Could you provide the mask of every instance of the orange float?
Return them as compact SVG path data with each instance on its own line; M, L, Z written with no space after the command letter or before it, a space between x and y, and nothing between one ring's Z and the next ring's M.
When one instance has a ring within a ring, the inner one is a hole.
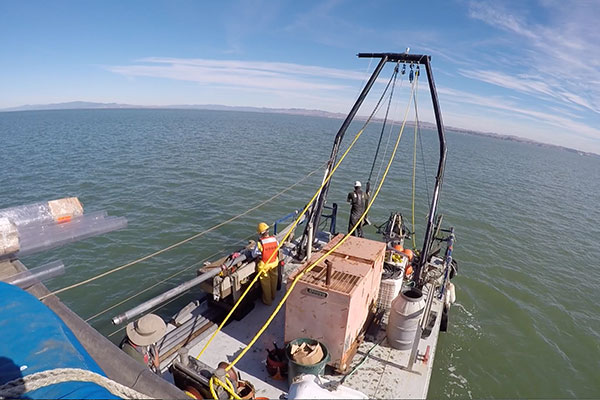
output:
M401 251L408 257L409 262L412 261L414 255L412 250L408 249L405 249Z

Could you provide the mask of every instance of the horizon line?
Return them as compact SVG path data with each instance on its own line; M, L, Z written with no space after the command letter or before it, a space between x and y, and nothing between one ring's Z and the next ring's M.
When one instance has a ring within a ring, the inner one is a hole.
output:
M76 100L67 102L39 104L28 104L12 107L1 108L0 113L36 111L86 110L111 109L150 109L191 110L229 111L252 112L278 111L279 114L298 115L339 119L343 119L347 114L317 109L295 108L281 108L250 106L234 106L218 104L182 104L160 105L140 105L112 102L108 103ZM600 157L600 153L590 152L555 144L533 140L515 135L501 134L489 131L483 131L445 125L445 129L450 131L505 140L542 146L546 146L590 156ZM435 122L425 121L420 121L428 125L436 126ZM369 116L357 115L356 118L365 119ZM225 109L217 110L206 107L217 107ZM69 105L74 106L79 103L80 107L69 107ZM415 124L415 121L407 121L407 123ZM381 121L381 118L374 118L375 121ZM301 111L294 113L288 111Z

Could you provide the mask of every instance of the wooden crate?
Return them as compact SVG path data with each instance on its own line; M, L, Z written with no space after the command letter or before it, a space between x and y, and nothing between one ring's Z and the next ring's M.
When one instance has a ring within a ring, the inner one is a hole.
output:
M349 237L347 241L300 279L286 303L285 328L285 343L298 338L310 338L320 341L326 345L331 356L329 364L340 371L345 371L349 365L358 345L358 340L373 309L378 296L385 251L385 243L356 237ZM288 287L296 276L339 242L344 235L339 234L323 250L314 254L309 261L287 279ZM331 269L330 282L327 286L327 262Z

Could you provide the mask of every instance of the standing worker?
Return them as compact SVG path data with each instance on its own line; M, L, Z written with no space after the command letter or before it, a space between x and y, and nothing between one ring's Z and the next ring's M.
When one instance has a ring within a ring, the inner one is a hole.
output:
M278 243L275 236L269 236L269 227L266 223L262 222L258 224L257 231L260 236L256 246L252 252L252 257L258 259L257 266L257 271L260 275L260 282L262 290L262 300L264 304L271 305L275 297L277 287L279 258L277 252Z
M354 185L354 191L349 193L347 197L347 202L351 204L350 216L349 220L348 231L349 232L359 220L365 211L366 207L366 195L362 192L361 187L361 181L356 181ZM354 236L363 237L363 232L362 228L363 222L361 222L353 233Z

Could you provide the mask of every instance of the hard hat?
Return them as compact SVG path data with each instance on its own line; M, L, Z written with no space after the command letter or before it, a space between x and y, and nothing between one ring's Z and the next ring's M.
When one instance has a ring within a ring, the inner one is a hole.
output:
M269 229L269 227L266 223L262 222L258 224L257 228L257 232L260 234L261 234Z
M354 185L354 187L361 187L361 183L360 181L356 181Z

